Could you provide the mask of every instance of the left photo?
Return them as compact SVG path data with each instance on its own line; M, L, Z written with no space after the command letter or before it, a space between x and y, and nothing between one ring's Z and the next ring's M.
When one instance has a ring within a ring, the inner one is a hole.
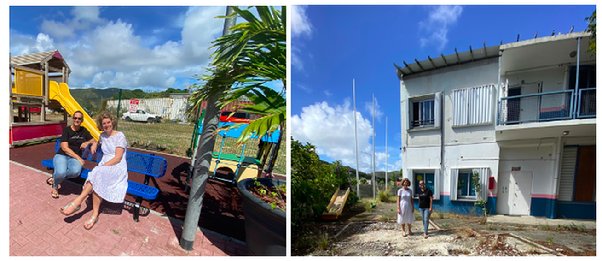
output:
M286 256L286 186L287 180L286 153L286 6L220 6L10 6L9 41L10 66L9 169L9 256Z

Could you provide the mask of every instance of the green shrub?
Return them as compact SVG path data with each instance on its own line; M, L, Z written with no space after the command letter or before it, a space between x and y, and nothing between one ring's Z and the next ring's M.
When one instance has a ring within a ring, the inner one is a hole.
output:
M304 145L293 139L291 143L291 196L292 200L291 221L293 229L298 229L300 225L318 218L325 210L332 196L338 188L347 189L352 183L348 173L348 169L342 165L339 160L331 164L320 160L318 156L315 152L315 147L308 143ZM354 193L348 197L348 204L353 204L357 201L357 197Z
M387 191L383 190L379 190L377 196L378 201L383 202L391 202L390 198L391 196L391 194Z

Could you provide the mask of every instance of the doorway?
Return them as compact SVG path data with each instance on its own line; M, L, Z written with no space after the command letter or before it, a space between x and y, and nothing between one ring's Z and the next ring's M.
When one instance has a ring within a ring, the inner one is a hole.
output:
M533 176L531 171L514 171L510 172L501 173L499 182L500 186L499 194L498 211L500 214L519 215L530 215L530 209L532 186L532 180Z

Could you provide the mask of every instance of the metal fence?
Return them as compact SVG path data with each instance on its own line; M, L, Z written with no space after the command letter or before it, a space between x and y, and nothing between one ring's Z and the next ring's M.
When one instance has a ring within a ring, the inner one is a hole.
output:
M596 94L595 88L580 89L577 96L575 90L567 90L530 94L505 97L501 98L498 109L499 115L498 120L500 125L547 121L594 117L596 116L595 108Z
M373 195L373 188L374 188L372 184L360 184L359 186L360 194L360 198L363 199L372 199L374 195L378 198L378 194L380 190L381 191L385 190L385 186L381 183L376 185L376 189L375 193ZM387 187L390 196L396 195L397 191L400 187L398 187L393 184L389 184ZM355 192L357 190L356 186L351 186L351 190Z

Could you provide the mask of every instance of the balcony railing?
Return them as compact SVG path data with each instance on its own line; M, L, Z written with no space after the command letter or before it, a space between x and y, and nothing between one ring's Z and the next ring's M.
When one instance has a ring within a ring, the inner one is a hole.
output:
M579 89L577 93L575 90L567 90L503 97L498 105L498 125L506 125L536 122L563 120L582 118L596 118L596 88Z

